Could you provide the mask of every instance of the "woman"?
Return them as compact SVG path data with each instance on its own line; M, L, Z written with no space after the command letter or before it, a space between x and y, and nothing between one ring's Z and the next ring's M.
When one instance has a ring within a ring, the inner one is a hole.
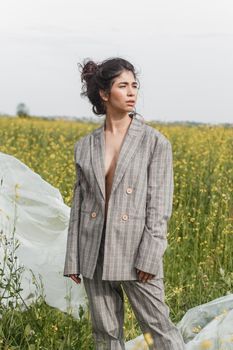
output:
M166 235L167 223L172 211L173 181L172 151L170 141L157 130L145 124L143 118L139 118L134 111L139 88L134 67L131 63L121 58L110 58L98 64L90 60L81 65L82 95L87 96L92 104L92 110L97 115L107 115L102 126L80 139L75 145L76 182L74 187L73 202L71 208L64 275L70 277L77 283L81 283L81 273L89 302L93 333L96 349L125 349L123 332L124 312L123 288L130 302L143 333L150 333L153 342L152 349L177 350L184 350L184 343L178 330L169 318L169 308L164 302L163 267L162 258L167 245Z

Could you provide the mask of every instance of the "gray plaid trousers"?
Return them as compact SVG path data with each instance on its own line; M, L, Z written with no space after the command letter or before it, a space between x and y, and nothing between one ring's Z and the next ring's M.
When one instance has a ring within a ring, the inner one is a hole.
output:
M140 327L144 334L149 332L153 340L153 344L149 349L158 350L184 350L185 346L183 339L177 327L173 324L169 318L169 309L164 300L164 289L163 278L156 279L154 278L145 283L136 280L112 281L102 280L105 231L105 226L104 226L99 253L96 268L92 280L83 276L83 281L89 303L92 326L92 331L96 350L120 350L125 349L124 334L123 330L124 320L124 300L122 286L128 298Z

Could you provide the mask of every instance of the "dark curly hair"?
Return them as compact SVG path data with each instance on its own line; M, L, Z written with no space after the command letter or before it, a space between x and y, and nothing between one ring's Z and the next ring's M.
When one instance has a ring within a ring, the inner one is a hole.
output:
M99 93L100 88L107 93L109 93L114 82L114 78L120 75L124 69L132 72L136 81L139 83L137 77L137 73L133 65L128 61L122 58L118 57L116 58L110 58L103 61L99 63L94 62L93 60L88 58L84 59L83 64L77 63L80 69L82 86L82 91L80 97L87 96L92 105L92 110L94 114L98 115L102 115L106 114L106 110L105 105Z

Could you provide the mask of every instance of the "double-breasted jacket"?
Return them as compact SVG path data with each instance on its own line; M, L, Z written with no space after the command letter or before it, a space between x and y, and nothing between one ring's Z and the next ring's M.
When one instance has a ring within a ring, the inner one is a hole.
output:
M173 191L174 187L173 180L173 159L171 142L158 130L148 125L136 115L134 114L122 144L116 166L109 199L106 221L102 280L138 280L136 268L154 274L156 278L164 277L163 270L163 255L167 246L167 227L172 211ZM64 276L71 274L80 274L88 278L92 278L94 273L97 261L105 217L105 150L104 122L100 127L78 140L74 147L74 155L76 174L76 180L73 190L73 197L70 214L64 270Z

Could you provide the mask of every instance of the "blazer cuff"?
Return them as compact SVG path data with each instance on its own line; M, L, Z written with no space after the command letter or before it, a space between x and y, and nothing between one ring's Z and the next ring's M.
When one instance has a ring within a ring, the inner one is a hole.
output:
M78 241L77 243L78 237L78 232L79 220L77 219L72 219L72 217L71 216L69 223L67 241L67 247L66 251L65 262L63 271L63 275L66 276L70 274L78 274L80 269L78 255Z
M68 277L72 274L77 274L77 275L81 273L79 272L78 268L72 268L74 269L70 268L68 269L70 270L65 269L63 272L63 276L66 277Z
M167 247L167 241L166 237L162 236L154 236L145 228L139 247L136 259L134 266L138 269L145 272L152 274L156 276L158 272L164 253Z
M72 266L73 265L69 265L69 267L65 268L63 272L63 276L65 277L69 277L69 275L79 275L80 273L78 269L77 263L75 264Z

